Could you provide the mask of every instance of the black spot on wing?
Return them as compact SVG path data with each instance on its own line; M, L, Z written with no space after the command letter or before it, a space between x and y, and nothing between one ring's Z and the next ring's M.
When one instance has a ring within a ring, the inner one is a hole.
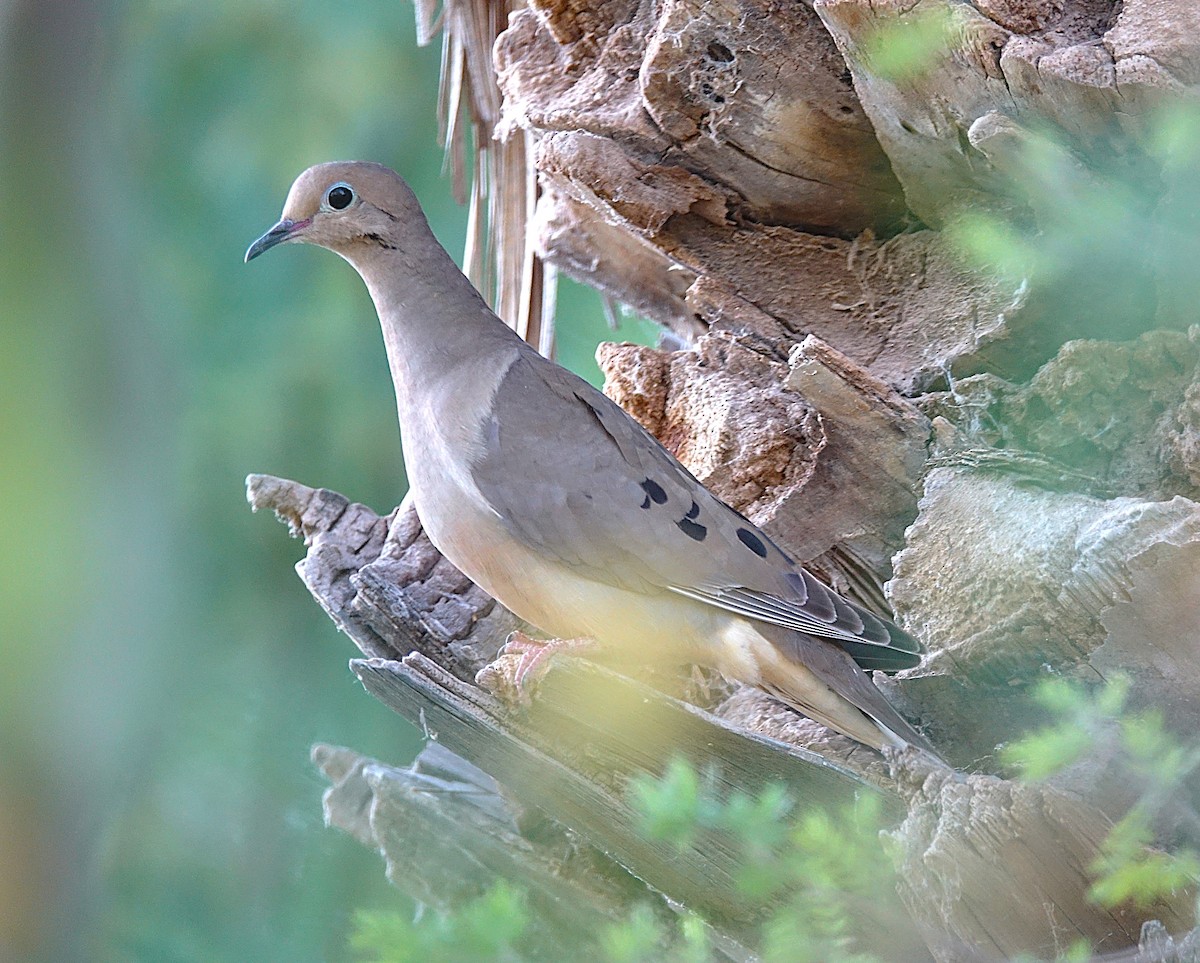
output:
M668 496L664 489L657 482L647 477L641 484L641 487L653 502L660 505L666 503Z
M651 498L647 494L640 506L641 509L648 509L651 504Z
M790 564L794 564L794 561L789 554L779 547L766 533L758 532L756 537L760 543L764 542ZM744 522L748 529L753 528L754 524L743 514L730 506L726 506L737 518Z
M739 527L736 533L738 538L744 545L761 558L766 558L768 553L766 546L760 538L753 532L748 529Z
M695 520L700 512L700 506L693 500L691 507L685 515L685 518Z
M707 535L707 527L697 523L686 517L676 523L681 530L689 537L697 541L703 541Z

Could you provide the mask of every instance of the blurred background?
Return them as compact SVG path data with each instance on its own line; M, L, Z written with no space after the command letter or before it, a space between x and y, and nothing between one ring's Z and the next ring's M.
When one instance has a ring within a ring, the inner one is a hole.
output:
M315 960L343 958L354 910L404 908L375 855L321 824L321 781L307 760L314 740L345 744L395 763L406 763L419 747L419 734L360 690L345 665L356 652L313 603L291 568L304 549L272 518L251 516L243 498L244 475L266 472L333 489L386 512L405 488L389 377L373 310L359 279L340 259L296 246L248 267L241 263L246 245L275 221L293 177L311 162L371 158L396 167L412 182L445 246L460 255L466 220L442 177L435 111L439 50L415 48L412 7L395 0L215 0L201 4L172 0L10 0L0 5L0 158L6 202L0 220L0 490L5 522L0 571L0 960ZM601 338L648 340L648 327L633 323L612 334L595 294L564 282L560 291L560 360L598 381L592 353Z

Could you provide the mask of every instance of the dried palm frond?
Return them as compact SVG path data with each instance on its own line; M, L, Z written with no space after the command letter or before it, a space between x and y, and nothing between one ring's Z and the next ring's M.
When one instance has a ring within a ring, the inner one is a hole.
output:
M418 44L428 45L440 30L443 42L439 96L440 136L457 200L470 205L463 271L490 300L498 315L545 355L553 354L554 272L535 254L531 226L538 188L530 134L516 127L500 128L501 99L491 51L511 12L525 5L517 0L444 0L439 10L436 0L415 0Z

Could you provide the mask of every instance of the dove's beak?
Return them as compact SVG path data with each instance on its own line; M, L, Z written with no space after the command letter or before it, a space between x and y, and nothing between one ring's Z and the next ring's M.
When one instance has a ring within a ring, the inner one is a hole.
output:
M285 218L277 223L258 239L250 245L245 254L244 261L248 262L276 245L296 238L299 233L311 223L311 218L300 221L294 221Z

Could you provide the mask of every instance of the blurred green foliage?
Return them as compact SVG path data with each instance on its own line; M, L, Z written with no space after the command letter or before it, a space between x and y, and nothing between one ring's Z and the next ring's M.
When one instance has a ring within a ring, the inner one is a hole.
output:
M702 839L737 856L736 885L742 895L766 911L751 947L765 963L819 960L825 963L872 963L882 958L860 945L861 935L887 923L884 908L896 888L895 871L889 857L879 796L865 793L849 811L797 811L785 787L774 784L755 796L736 792L722 800L714 773L700 773L686 760L676 759L659 778L641 778L628 788L639 834L684 849ZM1094 866L1090 899L1109 909L1131 904L1145 906L1200 880L1200 857L1191 843L1181 841L1170 849L1154 848L1156 823L1170 805L1186 797L1186 786L1200 762L1200 753L1166 732L1159 712L1128 709L1129 681L1119 676L1092 690L1056 677L1039 685L1034 698L1051 718L1047 725L1003 749L1003 760L1023 780L1045 779L1090 754L1118 760L1140 792L1127 814L1110 828ZM504 882L466 906L446 914L428 913L415 922L394 913L360 915L351 943L363 959L375 963L463 959L515 960L541 958L523 953L522 935L539 922L528 917L520 890ZM705 963L716 958L705 922L692 914L665 919L646 905L634 907L624 921L610 924L601 941L604 963ZM1075 940L1054 958L1061 963L1091 959L1095 948ZM1035 959L1019 955L1013 963Z
M947 229L977 268L1033 279L1045 286L1080 288L1086 277L1107 277L1109 293L1118 293L1138 275L1149 271L1163 290L1195 290L1194 272L1179 270L1197 252L1196 219L1200 212L1200 193L1193 179L1200 163L1200 111L1176 103L1138 121L1149 133L1135 142L1137 149L1120 156L1108 151L1082 152L1058 131L1045 123L1014 132L1003 159L1005 177L996 184L997 205L992 210L963 210Z
M1000 758L1002 764L1017 772L1021 778L1030 781L1044 780L1095 751L1097 739L1124 708L1129 692L1129 679L1118 675L1092 693L1087 693L1067 680L1056 677L1043 680L1033 690L1033 700L1052 717L1053 723L1027 733L1019 740L1001 747Z
M995 373L1024 380L1067 339L1128 340L1153 327L1183 329L1196 322L1195 306L1200 298L1200 151L1200 107L1187 95L1131 102L1127 111L1071 107L1047 93L1043 111L1028 108L1020 96L1008 112L961 116L962 105L942 102L927 75L946 72L949 77L979 56L979 31L989 21L970 5L917 5L885 11L861 47L857 69L895 90L898 104L931 94L934 98L916 126L901 120L914 152L907 163L921 156L929 165L927 186L938 189L936 202L927 196L918 215L932 218L974 271L999 276L1017 291L1021 312L1045 319L1003 359L993 356ZM945 135L956 128L959 141L952 148ZM929 154L917 144L929 137Z
M414 920L395 913L358 913L350 945L372 963L453 963L466 960L508 961L521 959L515 947L530 923L523 896L516 887L502 881L452 914L423 913Z
M856 950L851 932L855 905L880 893L893 884L892 872L879 845L880 813L876 796L864 796L854 810L834 815L818 810L792 816L793 804L784 787L775 784L754 797L735 792L726 803L718 806L710 792L702 791L695 812L697 827L719 832L739 856L737 888L749 901L773 908L762 926L760 948L762 960L778 963L800 959L853 963L875 959ZM686 799L690 793L678 793L689 781L681 775L688 767L678 761L659 783L644 783L634 788L646 818L644 829L652 837L663 832L655 823L654 813L671 808L672 797ZM661 838L679 838L678 830L673 828Z
M1156 839L1156 823L1170 807L1190 798L1190 782L1200 763L1200 747L1168 732L1159 709L1131 710L1128 705L1131 682L1118 674L1093 690L1059 678L1044 680L1035 691L1035 700L1050 713L1052 721L1002 749L1001 760L1025 779L1043 780L1086 758L1103 758L1122 769L1130 786L1139 787L1134 802L1110 830L1091 869L1095 877L1089 897L1110 909L1127 903L1148 907L1159 898L1200 882L1200 840L1186 832L1169 850L1151 848Z
M332 7L314 0L112 1L85 4L16 0L0 8L0 160L10 199L1 222L0 487L8 527L0 560L0 866L0 959L315 961L344 957L353 911L403 907L372 853L321 825L320 780L306 758L312 741L337 741L397 762L413 756L419 734L363 693L345 668L355 651L318 610L291 569L302 550L273 519L251 517L241 488L247 472L264 471L331 488L385 511L403 496L405 485L388 370L371 305L355 273L323 251L296 248L247 268L240 261L247 244L276 219L291 179L309 163L352 156L388 162L409 177L448 249L460 252L466 221L441 174L435 111L439 50L415 48L411 7L393 0L357 0ZM567 284L560 299L561 357L596 380L592 347L608 334L596 295ZM621 335L646 338L635 324Z
M770 785L757 795L735 792L723 800L717 791L715 774L700 774L687 760L675 759L661 777L639 779L629 787L629 799L638 818L637 831L649 839L661 840L683 849L703 837L705 844L722 848L736 856L736 887L750 905L765 908L756 943L760 959L767 963L819 960L828 963L869 963L878 959L855 945L863 908L884 905L895 884L894 873L879 839L883 816L878 795L864 795L851 810L835 813L817 810L796 814L793 800L782 785ZM455 912L431 915L414 924L393 915L360 917L352 944L371 963L403 963L417 959L443 959L480 928L480 920L510 904L513 914L482 930L504 936L503 952L495 956L460 953L459 959L504 959L509 952L521 959L521 930L537 923L522 916L520 896L504 885ZM705 922L687 913L666 922L648 906L636 906L624 921L611 924L601 938L604 963L704 963L715 958ZM423 946L424 957L408 956L413 945ZM521 925L506 928L513 918Z
M950 9L927 6L885 22L871 33L864 44L863 56L872 74L897 84L919 81L939 63L954 46L955 19Z

